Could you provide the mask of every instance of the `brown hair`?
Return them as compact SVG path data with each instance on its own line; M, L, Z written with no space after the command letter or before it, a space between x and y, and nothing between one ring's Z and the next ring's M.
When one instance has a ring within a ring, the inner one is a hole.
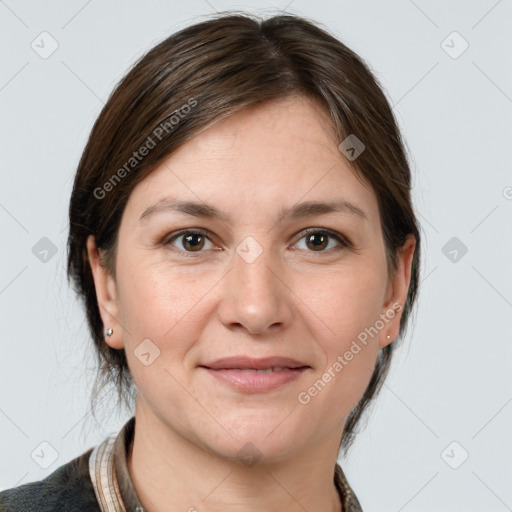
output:
M133 188L182 144L206 127L245 108L294 94L306 95L316 100L328 113L339 143L352 133L365 144L365 150L351 163L356 176L370 184L377 196L389 273L396 271L397 251L411 232L417 240L410 285L401 320L399 338L402 338L418 290L420 251L420 236L410 197L411 177L405 150L395 118L381 87L363 60L336 38L313 22L297 16L282 14L263 20L253 15L232 12L221 14L175 33L153 48L136 63L114 90L95 123L79 163L69 207L68 276L83 301L99 364L91 402L93 414L98 391L111 382L115 384L119 398L131 407L134 390L124 350L115 350L106 345L86 245L87 236L94 235L98 247L106 252L104 263L114 277L117 235L124 208ZM363 397L349 415L340 447L346 453L353 440L361 415L378 393L387 374L396 341L379 351L376 367Z

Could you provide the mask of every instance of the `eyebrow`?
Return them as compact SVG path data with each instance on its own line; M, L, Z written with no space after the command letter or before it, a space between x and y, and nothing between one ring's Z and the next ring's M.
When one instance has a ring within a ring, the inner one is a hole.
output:
M358 206L344 199L339 199L326 202L316 201L310 201L299 203L288 209L282 209L278 212L277 222L285 220L292 220L312 216L337 212L356 216L363 220L368 220L367 214ZM231 217L226 213L220 211L207 203L201 202L178 200L170 198L164 198L145 210L138 221L144 221L158 213L169 211L175 211L202 218L218 219L228 223Z

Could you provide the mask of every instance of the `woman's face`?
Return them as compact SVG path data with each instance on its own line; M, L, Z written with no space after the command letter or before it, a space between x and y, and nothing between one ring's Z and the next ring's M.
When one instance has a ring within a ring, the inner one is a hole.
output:
M404 250L395 279L389 279L376 195L353 175L332 134L328 117L312 100L296 96L245 111L206 129L175 152L134 189L125 208L119 231L115 281L96 263L93 239L88 244L104 326L114 328L114 335L106 341L114 348L125 348L130 371L138 391L137 408L178 435L223 457L236 458L240 449L250 442L269 460L287 456L326 441L337 451L346 417L360 399L369 382L379 349L393 340L399 332L400 310L408 289L414 240ZM207 369L218 359L240 356L257 359L273 357L291 358L306 369L263 374L251 371ZM309 202L339 207L300 207Z

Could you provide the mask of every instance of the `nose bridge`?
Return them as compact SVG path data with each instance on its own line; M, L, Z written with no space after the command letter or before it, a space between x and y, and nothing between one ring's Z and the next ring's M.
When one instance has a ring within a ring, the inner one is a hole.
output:
M275 271L271 268L276 266L276 261L274 261L272 248L269 246L264 247L261 243L257 241L252 237L247 237L236 247L236 256L233 257L234 270L240 279L240 284L247 286L255 291L260 287L262 292L266 288L275 286Z
M233 263L231 272L226 276L228 280L222 302L222 319L224 323L240 324L252 333L263 332L272 325L288 323L291 313L291 305L287 288L278 277L279 273L279 261L274 257L275 253L270 246L264 246L254 238L249 236L240 243L233 254Z

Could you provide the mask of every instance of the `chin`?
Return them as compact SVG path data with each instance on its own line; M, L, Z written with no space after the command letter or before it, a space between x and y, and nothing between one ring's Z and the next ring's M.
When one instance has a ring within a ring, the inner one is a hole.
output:
M286 416L281 413L264 418L258 417L238 417L230 422L225 420L219 421L232 436L221 428L221 432L217 431L204 436L205 442L209 450L226 459L240 462L248 466L256 462L276 463L290 456L294 451L299 450L299 445L305 437L303 432L293 428L292 418L288 418L283 422ZM215 445L211 441L215 439Z

